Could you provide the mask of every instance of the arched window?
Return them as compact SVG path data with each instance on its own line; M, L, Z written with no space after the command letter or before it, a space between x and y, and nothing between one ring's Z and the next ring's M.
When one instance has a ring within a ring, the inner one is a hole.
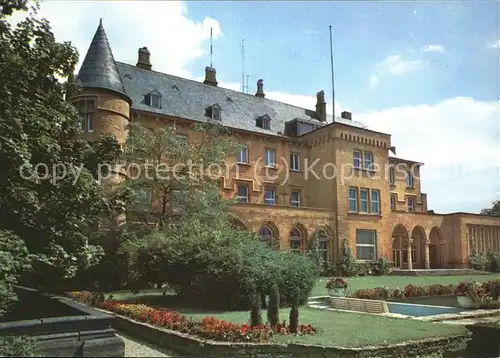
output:
M291 251L298 252L302 252L302 248L303 236L299 230L297 229L299 228L293 228L290 233L290 247Z
M259 236L262 242L271 247L273 242L274 236L273 231L267 226L263 226L259 231Z

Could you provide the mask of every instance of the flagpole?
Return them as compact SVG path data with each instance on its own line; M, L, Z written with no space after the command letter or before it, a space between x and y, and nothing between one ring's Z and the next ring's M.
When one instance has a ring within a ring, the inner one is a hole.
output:
M335 90L334 71L333 52L332 30L332 26L330 24L329 28L330 34L330 42L331 62L331 66L332 94L332 103L333 117L334 122L335 120Z

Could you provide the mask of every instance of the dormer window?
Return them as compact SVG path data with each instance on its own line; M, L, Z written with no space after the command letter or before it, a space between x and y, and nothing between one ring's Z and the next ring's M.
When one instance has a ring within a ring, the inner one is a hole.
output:
M221 107L217 104L213 104L215 105L206 108L205 111L205 116L214 120L220 121L221 119Z
M145 95L144 103L149 106L157 108L161 108L161 100L162 96L160 92L156 90L153 91Z
M264 129L270 130L271 128L271 119L266 113L265 115L258 117L256 121L256 126L261 128Z

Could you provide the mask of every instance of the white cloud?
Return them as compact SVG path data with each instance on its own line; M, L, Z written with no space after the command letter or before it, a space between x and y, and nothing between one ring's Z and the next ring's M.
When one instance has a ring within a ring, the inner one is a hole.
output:
M487 45L488 47L496 49L500 49L500 38L496 38L498 39L488 42Z
M400 55L389 55L385 60L378 64L378 67L383 70L388 72L393 75L399 76L407 73L415 71L421 68L422 61L418 60L409 60Z
M147 46L151 52L151 60L154 70L165 72L184 77L192 78L192 74L185 69L192 61L208 54L207 42L210 36L210 30L212 26L214 40L223 35L218 20L207 17L200 21L191 20L188 15L187 8L182 2L174 1L78 2L52 1L54 2L42 2L40 15L49 20L58 41L71 41L76 47L80 55L80 65L86 53L94 33L98 26L99 18L103 17L103 24L112 47L115 59L128 63L135 64L137 60L137 51L140 47ZM13 20L19 20L23 14L17 13Z
M446 52L446 50L444 46L437 44L433 44L431 45L427 45L422 48L422 51L425 52L433 52L442 53Z
M499 180L500 176L500 106L498 102L480 102L470 98L458 97L430 105L396 107L371 113L353 113L353 119L360 120L371 129L392 134L392 144L397 147L397 156L426 163L422 169L423 191L428 193L429 210L434 208L437 212L456 211L469 211L476 212L489 204L500 196Z
M376 86L377 86L380 81L380 79L376 74L372 74L370 77L369 83L372 88Z

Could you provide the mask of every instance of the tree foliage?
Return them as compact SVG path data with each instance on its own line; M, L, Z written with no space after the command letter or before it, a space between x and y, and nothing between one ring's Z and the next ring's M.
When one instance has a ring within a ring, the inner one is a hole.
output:
M78 52L69 42L60 43L56 41L48 21L37 17L38 5L34 5L25 19L13 26L6 21L8 15L14 10L27 8L29 4L23 0L4 5L4 10L0 18L0 141L0 164L3 170L0 185L0 229L11 231L23 241L32 258L31 282L35 284L51 284L58 280L75 276L78 271L94 265L102 255L102 250L95 242L93 234L103 211L109 210L113 202L109 201L101 185L95 181L94 162L116 155L116 140L107 137L95 143L89 143L80 139L79 119L75 109L66 99L69 93L77 93L79 89L76 84L59 80L72 74L78 61Z
M492 207L490 208L488 208L482 209L480 214L482 215L491 216L500 217L500 200L497 200L492 203Z

